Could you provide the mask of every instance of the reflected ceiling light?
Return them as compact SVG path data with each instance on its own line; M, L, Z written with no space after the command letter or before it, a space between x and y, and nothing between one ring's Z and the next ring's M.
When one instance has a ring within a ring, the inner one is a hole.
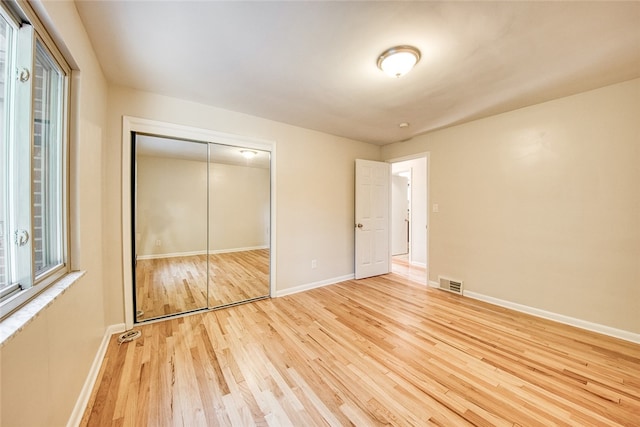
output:
M253 158L258 154L256 151L250 150L241 150L240 152L244 158L248 159L252 159Z
M407 73L415 66L420 59L421 55L419 50L413 46L402 45L388 49L380 55L377 61L377 66L388 75L392 77L398 78Z

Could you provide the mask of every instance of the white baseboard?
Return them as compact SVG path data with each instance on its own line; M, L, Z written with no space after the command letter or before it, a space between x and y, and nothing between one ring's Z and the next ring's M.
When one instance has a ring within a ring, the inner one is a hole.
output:
M66 427L75 427L79 426L90 398L102 364L110 339L113 334L125 331L125 323L107 326L102 341L95 356L89 372L77 400Z
M636 343L640 343L640 334L635 333L571 317L516 303L500 299L470 291L464 290L463 293L464 296L520 312L587 330L620 339ZM430 286L438 287L437 282L430 282Z
M297 293L313 289L338 283L349 280L353 280L355 276L353 274L338 277L316 282L301 285L290 288L284 289L276 292L276 297L280 297Z

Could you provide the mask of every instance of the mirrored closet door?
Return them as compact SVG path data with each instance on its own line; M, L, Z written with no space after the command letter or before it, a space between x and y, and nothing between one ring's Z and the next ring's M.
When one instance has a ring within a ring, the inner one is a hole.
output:
M270 152L243 147L162 137L137 133L132 136L132 202L134 294L135 318L137 322L204 309L222 307L269 296L270 234Z
M228 145L210 144L209 169L210 173L209 186L209 307L218 307L269 295L270 259L270 152L248 149Z

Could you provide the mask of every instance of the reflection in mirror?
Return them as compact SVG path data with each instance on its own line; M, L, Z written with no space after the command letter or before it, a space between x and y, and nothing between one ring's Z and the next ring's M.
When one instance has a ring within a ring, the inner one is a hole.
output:
M239 147L216 144L211 144L210 149L209 224L210 272L209 307L217 307L266 296L269 294L270 188L270 153L265 151L243 149Z
M134 236L136 321L140 321L200 309L207 307L207 172L208 147L206 143L176 140L137 135L134 145L136 152L136 172Z
M220 307L269 296L270 258L270 152L211 143L187 141L137 134L134 139L135 154L134 175L134 223L135 303L137 322L207 308Z

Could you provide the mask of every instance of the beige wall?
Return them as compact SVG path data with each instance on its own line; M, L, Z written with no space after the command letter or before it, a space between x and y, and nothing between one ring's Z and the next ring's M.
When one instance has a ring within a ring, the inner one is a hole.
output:
M138 156L137 165L136 247L138 256L204 253L207 249L207 194L210 190L210 251L223 251L268 246L269 212L269 187L270 173L268 169L216 163L211 163L209 184L207 188L207 162L158 157ZM160 240L160 246L155 245Z
M66 424L88 373L105 330L103 289L102 232L103 182L103 141L105 134L107 86L72 2L47 2L46 7L49 16L44 16L53 35L63 42L66 53L80 72L75 72L73 100L78 119L72 123L70 152L71 188L72 200L70 205L73 268L86 270L86 275L6 344L0 351L1 367L0 426L60 426Z
M200 104L120 87L112 86L109 92L109 123L107 147L107 206L104 217L106 245L105 261L109 266L105 290L108 308L107 324L123 323L122 254L121 230L122 116L126 115L268 140L276 142L276 193L277 291L353 274L354 159L379 160L380 148L376 146ZM317 268L311 269L311 259L317 259Z
M430 212L430 281L441 275L463 280L468 291L640 334L640 166L640 80L634 80L430 133L407 142L384 146L382 156L387 159L426 151L430 152L430 176L431 204L439 204L439 213Z

